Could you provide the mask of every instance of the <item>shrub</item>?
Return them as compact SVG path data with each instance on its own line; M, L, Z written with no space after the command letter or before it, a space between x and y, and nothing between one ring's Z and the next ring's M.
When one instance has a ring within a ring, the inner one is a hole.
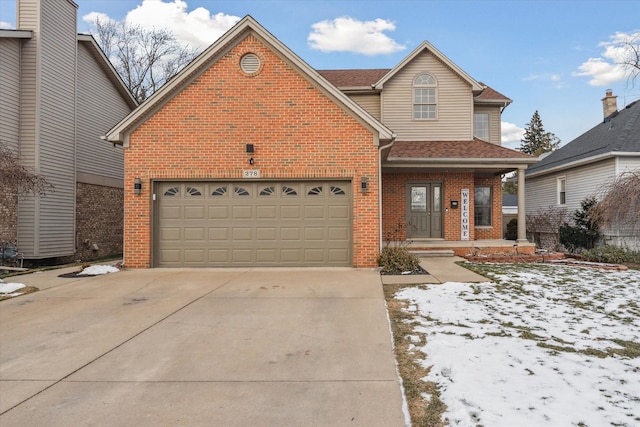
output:
M601 248L596 248L584 251L580 255L589 261L592 261L618 264L625 263L640 263L640 251L634 251L619 247L610 245L607 245Z
M382 250L378 259L378 263L384 273L393 274L399 274L403 272L410 271L412 272L418 269L419 265L419 259L414 255L410 253L406 247L387 247Z
M517 218L513 218L507 223L506 228L505 239L510 240L516 240L517 238L517 233L518 223Z
M581 202L581 209L575 211L573 215L574 225L570 225L565 222L559 229L560 243L572 252L574 252L580 248L586 249L590 249L594 248L595 244L599 237L599 228L598 224L591 216L591 209L595 206L597 202L595 198L587 198Z

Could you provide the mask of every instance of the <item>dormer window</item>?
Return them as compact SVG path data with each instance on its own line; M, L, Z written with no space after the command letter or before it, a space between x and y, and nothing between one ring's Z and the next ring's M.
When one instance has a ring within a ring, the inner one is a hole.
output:
M437 118L437 104L436 95L437 83L434 77L425 73L417 76L413 82L413 118L416 120L430 119L432 120Z

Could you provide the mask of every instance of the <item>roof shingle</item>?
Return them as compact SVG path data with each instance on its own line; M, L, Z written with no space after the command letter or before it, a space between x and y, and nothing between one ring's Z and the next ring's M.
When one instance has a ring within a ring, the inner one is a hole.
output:
M464 159L468 160L475 159L481 160L488 159L534 159L527 154L478 139L468 141L399 141L395 142L390 151L389 158L417 159L435 158L442 159Z
M349 69L345 70L317 70L322 76L335 86L339 88L350 87L369 87L376 83L390 71L390 69Z

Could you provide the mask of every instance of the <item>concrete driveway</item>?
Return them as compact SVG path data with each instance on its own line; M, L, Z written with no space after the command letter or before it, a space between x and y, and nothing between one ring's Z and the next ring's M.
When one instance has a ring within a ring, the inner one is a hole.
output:
M12 280L48 289L0 302L0 426L90 426L105 425L166 426L184 425L193 426L404 426L402 400L381 284L377 271L350 269L269 269L172 269L128 270L92 278L58 279L59 271L22 276Z

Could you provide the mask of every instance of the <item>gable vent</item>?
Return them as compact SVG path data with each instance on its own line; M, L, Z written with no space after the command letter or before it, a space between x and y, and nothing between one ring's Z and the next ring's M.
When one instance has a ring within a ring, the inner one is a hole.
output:
M248 74L252 74L259 70L260 64L260 60L257 55L252 53L248 53L243 56L240 61L240 66L243 71Z

